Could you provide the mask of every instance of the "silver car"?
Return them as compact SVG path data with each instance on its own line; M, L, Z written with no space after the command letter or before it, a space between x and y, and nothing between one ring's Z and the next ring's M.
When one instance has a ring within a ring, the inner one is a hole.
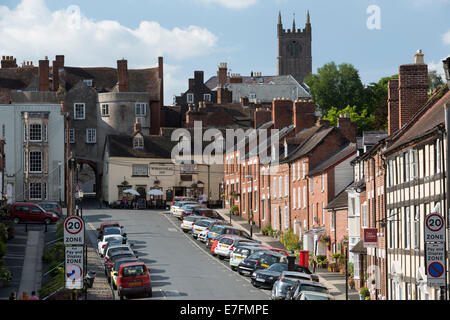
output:
M311 275L305 274L307 273L288 271L283 271L280 276L280 277L274 284L272 288L271 297L272 300L282 300L286 299L286 295L291 288L291 287L295 285L297 281L302 280L311 281Z
M192 232L192 228L195 221L201 220L208 219L207 217L199 216L191 216L193 215L186 217L181 224L181 226L180 226L183 231L187 233L188 232Z
M209 219L202 219L195 221L192 227L192 236L193 238L198 240L198 236L203 232L206 230L210 229L209 228L216 220L207 218Z

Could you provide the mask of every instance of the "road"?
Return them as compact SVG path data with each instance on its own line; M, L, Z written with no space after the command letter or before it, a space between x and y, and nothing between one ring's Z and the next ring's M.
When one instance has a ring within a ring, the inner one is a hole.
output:
M150 299L203 300L269 300L271 291L254 288L251 284L249 278L243 277L229 268L228 260L221 261L207 252L203 243L195 240L180 229L180 221L164 211L130 210L117 210L103 209L101 210L83 210L83 217L87 224L87 235L96 243L96 229L103 222L116 221L123 225L128 238L135 243L134 248L139 258L149 267L152 281L153 295Z

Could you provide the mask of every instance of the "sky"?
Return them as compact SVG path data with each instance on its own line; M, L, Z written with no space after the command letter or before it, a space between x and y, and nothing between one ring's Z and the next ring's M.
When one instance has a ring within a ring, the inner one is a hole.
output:
M0 55L15 56L19 64L23 61L33 61L35 65L47 55L51 61L58 54L65 55L66 66L93 66L116 67L116 60L126 58L130 69L156 67L159 55L164 57L165 105L171 105L174 97L187 90L189 78L193 78L195 69L205 71L205 81L216 74L219 62L228 62L229 72L250 75L251 71L260 72L264 75L276 75L278 13L281 12L284 28L290 28L295 15L297 28L304 28L307 9L311 15L313 73L327 62L350 63L357 69L364 84L377 82L380 78L398 73L398 69L401 64L413 63L415 52L420 48L430 69L443 73L441 60L450 55L450 0L226 0L0 0Z

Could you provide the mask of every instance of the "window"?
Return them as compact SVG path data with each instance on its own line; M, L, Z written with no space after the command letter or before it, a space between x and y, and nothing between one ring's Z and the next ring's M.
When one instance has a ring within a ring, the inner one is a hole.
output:
M255 93L250 93L249 96L249 101L254 102L255 101L257 97Z
M306 198L306 186L304 186L303 189L303 208L306 208L307 199Z
M42 141L42 128L41 124L37 123L31 123L29 126L29 140L32 141Z
M302 163L302 179L305 179L306 173L306 164L304 160Z
M101 107L101 115L104 116L108 116L110 115L109 110L109 105L107 104L102 104Z
M326 203L322 202L322 223L324 226L325 222L325 204Z
M264 188L265 188L265 170L264 166L261 170L261 187Z
M273 197L276 198L276 177L274 177L273 180Z
M410 247L410 239L411 229L410 212L410 208L411 207L407 206L404 211L405 217L404 221L405 221L405 239L404 245L405 243L405 249L409 249Z
M441 160L440 143L440 139L438 139L436 140L435 151L436 149L435 158L435 166L436 170L435 171L436 173L440 173L441 165Z
M368 224L367 217L368 219L367 214L367 202L364 202L362 206L362 225L363 227L367 227L367 222Z
M394 210L390 210L390 217L388 217L388 223L389 241L389 248L394 248L395 232L395 227L394 222L395 224L394 218L395 220L394 214Z
M301 173L300 166L300 162L298 162L297 165L297 180L300 180L300 171Z
M133 164L132 167L132 175L135 176L148 176L148 165L144 164Z
M292 175L292 181L295 181L295 165L293 165L292 170L293 168Z
M93 80L91 79L86 79L82 81L87 85L85 86L92 87L93 83Z
M332 211L331 216L331 230L335 230L336 222L336 215L335 211Z
M69 143L75 143L75 129L69 129Z
M32 200L41 200L42 198L42 184L40 183L30 183L29 186L29 199Z
M404 153L404 182L406 182L410 181L410 163L409 152L405 152L407 153Z
M209 101L207 102L211 101L211 94L204 94L204 101Z
M389 160L388 163L389 168L388 172L389 180L389 185L391 188L394 184L394 175L393 168L394 170L393 160Z
M313 203L311 206L312 212L313 222L316 221L315 210L315 206Z
M296 208L296 190L297 189L293 188L293 208Z
M133 148L136 149L144 149L144 141L143 137L139 136L135 136L133 140Z
M285 196L288 196L289 193L288 190L289 192L288 188L289 190L288 181L288 177L289 176L285 175L285 180L284 178L285 182Z
M187 103L194 103L194 94L192 93L188 93L187 96Z
M86 129L86 143L91 144L97 143L96 142L96 129L88 129L90 128Z
M314 178L311 178L310 181L310 189L311 193L314 193Z
M420 211L419 206L414 206L414 249L419 249L420 237Z
M29 156L29 172L34 173L41 173L42 171L42 163L43 161L42 156L42 152L38 151L30 151Z
M2 124L2 137L5 138L6 138L6 125L4 124Z
M277 208L274 208L273 211L273 220L272 218L273 225L273 229L276 230L277 228L276 220L277 214Z
M411 150L411 153L410 158L412 170L411 171L412 177L410 178L414 179L418 178L418 157L417 150Z
M321 189L322 187L321 191L324 192L325 183L324 180L324 173L322 173L321 178Z
M279 197L282 197L282 178L280 175L279 180Z
M284 211L284 229L287 229L289 225L288 220L288 206L285 206Z
M301 187L299 187L298 190L298 207L296 208L300 209L301 207Z
M85 104L83 103L75 103L74 106L74 119L77 120L84 120L85 118Z
M265 198L263 198L262 201L261 206L262 204L262 210L263 216L262 221L265 221L266 219L266 211Z
M135 113L136 117L145 117L146 115L146 103L136 103L135 106Z

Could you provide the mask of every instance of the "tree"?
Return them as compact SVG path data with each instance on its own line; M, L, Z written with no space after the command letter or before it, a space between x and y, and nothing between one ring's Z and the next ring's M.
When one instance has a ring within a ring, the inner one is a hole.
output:
M433 94L434 89L437 89L444 85L445 83L442 77L438 74L436 70L433 70L428 73L429 85L429 89L428 93L431 97L432 92Z
M356 123L359 136L364 131L369 131L374 130L373 124L375 119L375 115L369 111L366 107L361 110L356 106L351 106L349 105L343 109L339 109L333 106L323 118L330 121L330 125L334 126L337 125L337 121L340 115L348 114L352 122Z
M312 97L315 102L317 107L321 110L323 114L326 114L330 108L334 107L338 108L344 108L348 105L354 105L361 106L361 100L364 95L364 87L360 79L358 71L350 64L343 63L338 66L333 62L330 62L319 68L317 74L312 74L305 78L304 82L310 87Z

